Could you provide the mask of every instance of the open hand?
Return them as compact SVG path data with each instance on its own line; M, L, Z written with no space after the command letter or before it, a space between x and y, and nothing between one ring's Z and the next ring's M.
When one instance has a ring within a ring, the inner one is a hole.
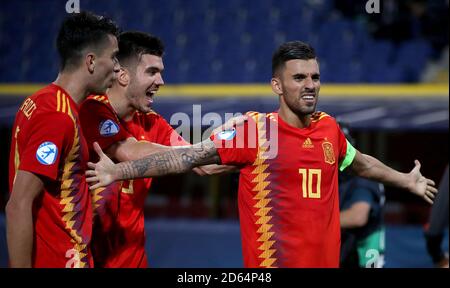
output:
M432 205L434 200L435 194L439 191L435 187L435 183L434 181L423 176L420 172L421 165L419 161L415 159L415 166L408 175L411 184L409 190L413 193L421 197L426 201Z
M110 184L115 181L115 165L109 157L105 154L103 152L98 143L94 141L94 149L98 155L100 160L96 163L88 162L88 167L91 168L86 171L86 180L89 184L91 191L97 188L106 186Z

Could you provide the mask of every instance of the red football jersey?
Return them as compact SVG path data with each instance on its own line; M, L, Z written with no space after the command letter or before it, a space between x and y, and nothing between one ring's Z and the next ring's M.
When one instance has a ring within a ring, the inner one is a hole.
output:
M141 268L148 267L145 249L144 209L145 200L153 178L145 178L113 183L105 188L96 189L93 193L93 197L95 218L92 244L95 264L101 267ZM92 143L97 141L104 151L112 144L130 137L134 137L139 141L144 141L156 143L168 146L189 145L161 116L154 112L143 114L136 111L130 121L124 121L119 119L109 102L108 96L90 96L82 104L80 109L81 121L89 147L92 147ZM91 158L96 157L96 153L91 150Z
M81 130L78 115L78 107L66 91L57 85L51 84L25 99L16 115L12 136L9 166L9 183L11 192L17 170L27 171L40 176L44 183L44 190L33 203L33 225L34 230L32 267L92 267L93 262L89 247L91 237L92 221L92 212L91 203L85 176L86 165L88 158L87 146Z
M241 165L238 200L244 263L245 267L339 267L340 237L338 179L338 168L343 169L350 164L354 156L354 149L346 140L335 120L327 114L321 112L313 113L310 127L301 129L293 127L284 122L276 113L265 115L254 112L248 114L251 119L240 129L219 133L213 137L220 157L223 164Z

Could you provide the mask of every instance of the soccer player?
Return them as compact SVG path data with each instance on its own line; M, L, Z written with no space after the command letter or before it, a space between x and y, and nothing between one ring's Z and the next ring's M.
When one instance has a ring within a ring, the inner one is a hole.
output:
M11 267L92 267L93 262L90 247L92 224L91 202L85 175L88 158L88 148L80 127L78 112L78 104L91 93L104 93L112 84L119 67L115 56L118 51L117 39L118 27L109 19L86 12L67 16L60 28L56 43L61 62L58 77L54 82L25 99L18 111L14 122L9 164L9 182L11 194L6 207L7 233L7 241Z
M238 196L244 266L249 267L339 267L340 242L338 171L349 168L357 175L387 184L403 188L431 203L437 191L433 181L421 176L419 163L416 159L414 168L408 173L401 173L385 165L373 157L361 153L348 142L333 117L316 110L320 87L320 74L318 61L313 48L300 41L283 43L274 54L272 61L272 90L279 96L280 106L279 111L265 115L255 112L247 114L251 117L243 128L223 132L191 147L174 147L168 151L151 155L139 160L114 164L95 144L95 150L101 156L98 164L88 163L89 168L87 181L93 183L91 190L117 180L162 175L173 173L182 173L196 165L215 163L237 165L241 168Z
M89 147L93 148L92 143L98 142L101 148L105 150L108 156L118 161L123 161L139 159L165 147L156 144L168 146L189 145L162 117L152 110L153 99L160 87L164 85L162 74L164 69L163 60L164 46L159 38L142 32L124 32L118 37L119 51L117 57L121 66L117 79L111 88L103 95L91 95L82 104L80 108L80 118L83 131ZM151 178L133 180L114 183L105 188L99 188L92 192L95 212L92 246L95 267L122 268L147 268L147 257L145 249L144 210L145 200L152 181ZM221 167L203 167L194 169L197 173L202 175L220 172ZM96 153L91 151L90 156L96 161Z

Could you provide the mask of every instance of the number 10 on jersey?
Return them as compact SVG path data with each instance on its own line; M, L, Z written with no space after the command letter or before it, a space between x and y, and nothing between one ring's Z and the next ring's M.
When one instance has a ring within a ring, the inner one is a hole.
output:
M302 190L302 194L303 198L310 198L319 199L321 196L321 189L320 191L321 183L321 169L306 169L300 168L299 171L300 176L301 174ZM317 183L316 184L313 188L313 182Z

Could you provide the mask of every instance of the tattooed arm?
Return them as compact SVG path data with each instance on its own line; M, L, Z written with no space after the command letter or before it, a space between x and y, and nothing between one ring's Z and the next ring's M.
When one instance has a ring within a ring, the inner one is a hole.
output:
M214 143L209 139L194 145L188 146L172 147L166 151L152 154L144 158L132 161L123 162L115 164L105 155L98 144L94 142L94 148L100 158L99 162L95 163L88 162L88 166L93 170L86 170L87 182L92 183L89 189L94 189L105 186L117 180L133 179L138 178L161 176L169 174L177 174L186 172L195 167L208 164L220 164L220 160Z

